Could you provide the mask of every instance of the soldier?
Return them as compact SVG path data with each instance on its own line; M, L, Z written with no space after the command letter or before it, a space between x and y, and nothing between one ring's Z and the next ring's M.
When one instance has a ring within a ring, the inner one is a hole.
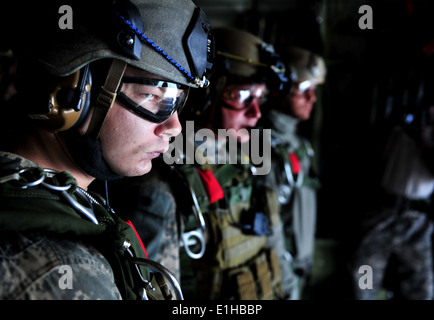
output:
M280 299L284 298L278 261L275 250L268 245L267 240L278 220L278 213L272 205L275 197L271 189L259 188L255 181L260 169L252 164L252 155L244 151L243 146L250 143L250 151L254 150L258 141L253 130L261 116L260 106L266 99L269 90L280 87L286 78L278 56L272 47L248 32L231 28L221 28L215 31L217 48L216 53L215 71L212 75L213 84L206 93L203 110L200 115L196 111L195 124L198 128L209 128L217 138L214 144L212 139L196 142L195 149L206 150L205 162L195 157L196 169L191 165L180 166L179 170L186 178L198 199L197 212L203 212L205 228L206 249L201 259L191 259L191 266L196 284L195 293L198 298L222 299ZM231 152L231 144L235 139L239 143L235 154ZM191 221L187 219L185 231L192 230ZM186 272L187 268L183 264L180 272ZM193 140L187 137L186 145ZM228 139L220 133L228 133ZM237 160L231 161L232 155Z
M325 81L326 69L323 58L306 49L293 47L289 50L288 59L288 69L290 73L290 80L285 90L270 94L271 98L262 109L265 115L261 126L272 129L272 169L270 174L266 176L265 185L274 189L278 197L278 205L286 237L286 254L280 253L279 255L285 292L290 299L304 299L312 266L316 223L316 191L319 186L319 182L313 170L313 163L314 151L309 141L298 132L298 124L309 119L316 99L315 90L317 85L321 84Z
M162 227L149 238L149 247L157 247L155 255L164 261L172 260L174 271L180 278L182 288L186 298L207 299L279 299L284 297L281 288L279 266L275 252L266 244L271 228L279 214L268 205L268 199L273 197L270 190L258 190L254 185L252 170L256 170L249 157L240 146L251 143L252 130L261 116L259 107L266 96L267 87L278 86L284 79L284 69L279 69L277 56L271 46L267 45L259 38L245 31L231 28L219 28L213 30L216 40L216 59L210 80L211 84L203 93L191 94L189 106L193 106L194 110L185 109L183 119L187 120L185 134L181 139L175 137L173 153L180 155L178 161L170 166L162 162L162 170L152 172L158 177L152 180L147 175L139 184L135 177L134 188L129 181L116 182L110 185L112 191L115 187L117 197L111 203L120 207L124 198L140 197L132 202L136 204L131 220ZM175 207L177 214L177 222L170 216ZM229 149L233 142L236 148L234 153ZM163 161L168 162L172 155L167 154ZM155 206L155 199L159 199L160 206ZM172 239L168 245L168 236ZM152 200L152 205L145 204Z
M208 59L212 40L206 16L191 0L120 0L97 2L91 6L85 1L69 2L70 6L63 6L63 2L50 2L46 5L28 3L26 7L10 11L11 20L29 23L25 36L8 29L8 41L18 58L18 94L12 109L3 111L9 116L3 117L0 159L0 252L0 299L164 299L183 298L178 285L166 268L146 259L146 252L132 225L116 216L105 200L85 191L95 178L106 181L124 176L144 175L151 169L153 159L168 149L169 139L181 131L178 115L184 104L190 89L206 86L205 71L212 66Z

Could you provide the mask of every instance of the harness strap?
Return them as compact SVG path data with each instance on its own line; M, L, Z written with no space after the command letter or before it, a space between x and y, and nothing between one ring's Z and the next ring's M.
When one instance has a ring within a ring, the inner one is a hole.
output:
M106 78L105 84L100 88L100 91L96 101L94 112L86 134L89 137L97 139L104 122L108 112L112 107L116 99L117 93L118 88L127 65L126 63L115 59L112 62L112 63Z

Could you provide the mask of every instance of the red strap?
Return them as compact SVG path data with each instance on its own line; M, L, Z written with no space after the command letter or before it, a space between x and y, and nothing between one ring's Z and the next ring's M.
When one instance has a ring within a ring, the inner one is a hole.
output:
M290 153L288 154L291 164L292 170L294 174L298 174L299 173L301 169L301 165L299 160L296 154L294 153Z
M208 169L202 170L198 168L197 169L197 170L201 177L203 181L210 200L210 203L213 203L219 200L224 198L224 193L219 183L215 177L212 171Z
M125 221L134 231L145 254L146 258L148 257L147 252L143 243L141 239L134 226L130 220L126 221Z

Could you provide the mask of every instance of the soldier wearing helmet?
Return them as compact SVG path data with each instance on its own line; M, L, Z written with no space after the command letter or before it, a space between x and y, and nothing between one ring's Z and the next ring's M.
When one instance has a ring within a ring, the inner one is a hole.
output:
M288 59L288 70L290 70L291 86L292 86L289 94L285 96L281 104L277 104L277 108L283 113L289 114L300 121L305 121L309 119L316 99L315 89L317 85L323 84L325 80L326 70L325 63L322 57L305 49L297 47L293 47L289 50Z
M146 252L131 223L118 219L106 201L88 192L88 185L96 179L108 181L125 176L143 175L150 171L153 159L167 150L170 138L180 133L181 127L178 117L191 88L207 87L206 70L212 66L212 38L206 16L191 0L169 1L163 0L119 0L115 1L99 1L91 7L84 1L72 1L66 9L70 9L71 29L60 28L60 21L63 3L59 1L44 5L32 3L10 11L11 21L15 22L18 16L27 24L25 42L16 28L5 37L18 59L18 93L12 109L5 110L9 124L1 137L0 170L0 194L2 205L0 212L0 250L5 253L0 260L0 275L3 282L0 291L1 299L132 299L183 298L179 286L166 268L146 259Z
M326 69L323 58L316 54L303 48L291 47L287 55L287 66L289 82L284 90L270 94L270 99L262 109L265 114L262 126L272 129L272 170L263 183L274 190L278 195L278 204L286 236L286 254L280 254L284 289L289 299L301 299L305 298L307 283L312 265L315 234L316 214L316 190L320 185L313 171L312 164L314 153L312 146L307 139L300 135L297 129L298 124L309 119L316 100L315 89L317 85L321 84L325 81Z
M160 171L152 170L151 175L114 182L110 185L117 199L112 199L113 206L122 207L123 202L136 203L129 211L133 213L131 219L141 222L137 225L155 225L155 233L144 235L156 258L170 263L175 274L180 277L185 298L208 299L278 299L282 297L278 260L273 249L267 245L267 237L276 217L276 212L268 206L268 198L271 194L254 188L254 168L247 154L243 154L239 145L250 143L252 132L261 116L260 106L263 102L269 88L280 85L283 80L283 72L273 48L251 33L233 28L213 28L216 45L216 56L209 86L205 90L192 92L182 117L186 121L186 127L193 124L195 133L183 137L183 148L178 162L168 166L162 159ZM236 163L229 162L230 153L228 149L234 140L237 145ZM209 134L206 139L197 138L196 134L205 128ZM177 214L177 221L171 214L174 210ZM190 146L194 154L187 153ZM221 135L221 128L225 132L227 136ZM183 132L190 134L188 129Z

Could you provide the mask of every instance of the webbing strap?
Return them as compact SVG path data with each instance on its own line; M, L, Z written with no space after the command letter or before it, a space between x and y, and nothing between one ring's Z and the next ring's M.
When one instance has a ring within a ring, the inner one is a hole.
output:
M105 84L101 88L98 96L96 102L95 108L88 129L86 133L87 136L95 139L98 138L99 134L104 122L108 112L112 107L116 99L117 91L123 75L127 65L126 63L115 59L112 62L112 63L106 78Z
M260 292L260 299L263 300L270 300L274 298L273 291L270 271L269 267L270 267L267 261L263 255L262 255L255 261L257 277L257 281L261 289Z
M200 207L202 212L206 212L208 207L210 203L208 195L203 184L202 179L195 166L187 165L182 165L177 167L182 177L187 180L187 182L194 192L196 196L199 203L199 207Z
M238 292L240 300L258 300L257 291L254 277L252 272L246 267L245 267L243 272L236 275L237 286L238 288Z
M214 174L216 178L219 182L222 187L223 187L234 177L241 171L243 170L243 169L233 164L223 164Z

